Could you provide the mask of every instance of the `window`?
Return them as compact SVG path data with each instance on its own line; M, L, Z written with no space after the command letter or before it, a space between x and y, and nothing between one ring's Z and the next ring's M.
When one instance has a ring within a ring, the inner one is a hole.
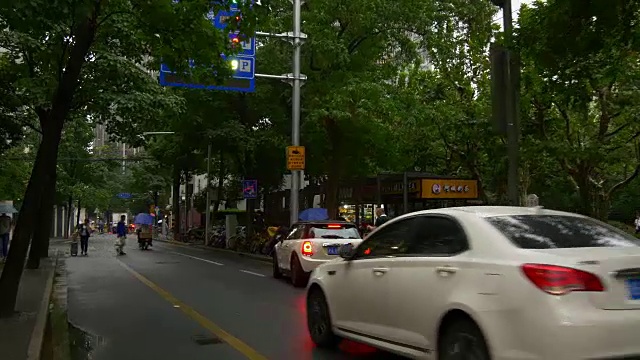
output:
M339 239L359 239L361 238L354 224L314 224L309 226L307 233L307 238Z
M454 219L442 216L420 216L417 225L417 229L412 241L407 250L407 254L423 256L448 256L460 253L468 249L468 242L463 229Z
M597 247L633 247L640 246L640 240L631 235L599 221L584 217L549 215L519 215L517 216L509 216L487 217L486 220L498 229L513 243L520 248L533 249L572 248Z
M301 238L303 233L304 227L304 225L298 225L294 227L293 228L287 237L286 240L296 240Z
M413 217L396 221L370 236L357 248L356 259L363 258L394 256L401 255L405 253L415 228L415 223L418 218Z

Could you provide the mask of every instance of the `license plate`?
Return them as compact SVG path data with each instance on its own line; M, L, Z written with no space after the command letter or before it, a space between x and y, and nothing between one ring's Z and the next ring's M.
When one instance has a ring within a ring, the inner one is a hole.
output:
M339 247L337 246L331 246L333 247L328 247L327 250L328 255L338 255L339 253Z
M626 282L626 286L628 290L630 300L640 300L640 279L628 279L624 282Z

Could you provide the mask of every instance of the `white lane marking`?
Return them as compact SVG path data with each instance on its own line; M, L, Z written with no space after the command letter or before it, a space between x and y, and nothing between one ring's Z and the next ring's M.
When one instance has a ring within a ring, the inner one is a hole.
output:
M175 252L171 251L171 253L186 257L198 260L212 264L220 266L223 266L224 264L217 262L201 258L189 255L184 254L179 252Z
M266 277L265 275L258 273L246 270L240 270L240 272L241 272L257 276L262 277Z

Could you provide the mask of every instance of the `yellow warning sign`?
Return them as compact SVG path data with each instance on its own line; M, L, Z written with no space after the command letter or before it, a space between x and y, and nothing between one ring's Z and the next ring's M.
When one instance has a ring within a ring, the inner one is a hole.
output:
M287 146L287 170L305 170L305 146Z

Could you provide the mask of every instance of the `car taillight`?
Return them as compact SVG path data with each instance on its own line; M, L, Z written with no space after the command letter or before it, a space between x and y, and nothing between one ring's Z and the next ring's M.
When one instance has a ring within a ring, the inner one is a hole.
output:
M332 229L341 229L342 227L342 225L338 224L331 224L327 225L327 228Z
M565 267L552 265L538 264L526 264L522 266L522 271L531 282L544 292L554 295L564 295L574 291L579 291L600 292L604 291L604 287L598 276L591 273L576 269Z
M302 248L301 250L303 255L307 256L311 256L313 255L313 251L312 244L310 241L306 241L302 244Z

